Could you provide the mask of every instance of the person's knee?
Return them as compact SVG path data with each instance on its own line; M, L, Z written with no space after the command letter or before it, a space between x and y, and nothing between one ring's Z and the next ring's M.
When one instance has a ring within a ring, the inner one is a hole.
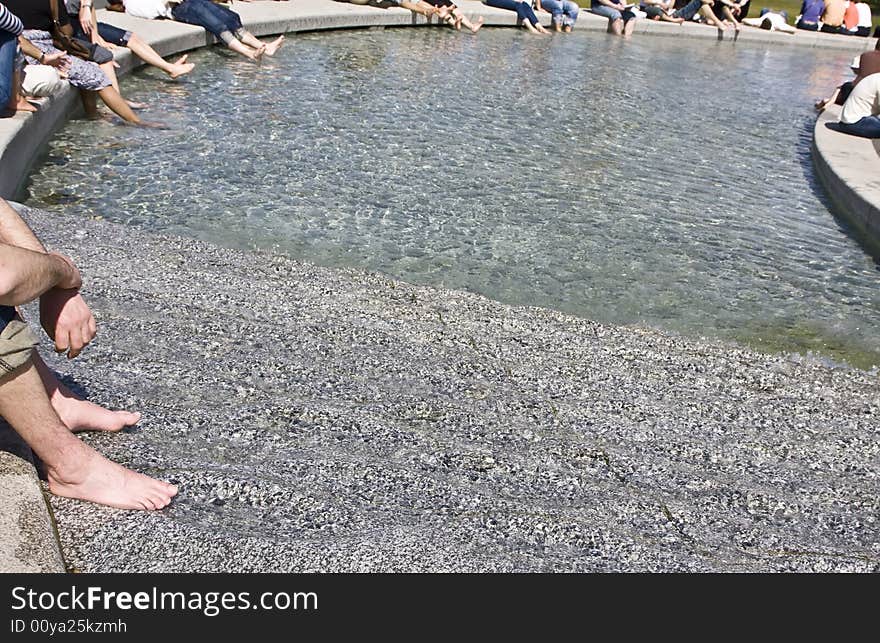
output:
M47 97L56 94L62 90L65 85L65 81L60 77L56 69L47 65L27 65L24 69L22 84L22 91L26 96L39 97Z

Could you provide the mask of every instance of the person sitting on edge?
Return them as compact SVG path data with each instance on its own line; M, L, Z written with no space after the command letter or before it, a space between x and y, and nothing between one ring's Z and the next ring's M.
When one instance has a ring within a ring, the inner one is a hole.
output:
M39 64L50 65L64 70L71 85L79 89L86 115L93 118L97 116L96 94L115 113L127 122L133 124L143 124L114 86L115 76L112 59L102 65L69 55L55 47L53 31L69 27L67 12L59 7L60 0L4 0L7 7L21 19L25 30L19 35L19 45L29 64L35 65Z
M89 41L111 50L117 47L127 47L138 57L148 64L157 67L174 79L191 72L195 65L187 62L187 55L182 56L173 63L165 61L155 50L136 34L102 22L97 22L95 11L91 0L64 0L69 19L73 29L75 37Z
M788 24L788 15L786 11L776 12L763 8L760 17L756 18L745 18L741 22L749 26L758 27L766 30L783 32L793 34L797 32L796 28Z
M855 3L850 0L846 0L843 21L840 32L847 35L855 35L857 29L859 18L859 13Z
M810 31L819 31L819 20L825 9L825 5L824 0L803 0L800 12L800 16L795 26L798 29Z
M427 18L437 15L440 20L445 20L450 12L449 6L437 6L423 0L387 0L390 4L410 11L414 13L422 15ZM250 0L242 0L250 2Z
M24 221L5 201L0 200L0 414L24 440L45 465L49 489L53 494L123 509L157 510L167 506L178 491L175 486L129 470L105 458L74 435L78 431L118 431L139 421L140 414L121 411L111 411L77 397L61 383L36 352L37 338L17 314L15 307L39 298L41 323L48 334L54 338L56 349L72 359L95 337L95 319L80 295L81 275L70 259L55 253L48 253Z
M450 0L422 0L424 3L429 5L436 10L438 18L454 29L459 30L463 26L473 33L477 33L483 26L483 18L481 17L475 22L470 21L456 4Z
M822 25L820 29L821 32L838 34L842 32L843 21L845 12L845 4L844 0L825 0L825 8L820 18Z
M841 109L840 118L838 125L840 131L860 137L875 139L880 138L880 95L880 73L875 73L865 77L853 87L852 91Z
M579 13L579 7L577 3L571 0L536 0L534 7L536 11L545 11L551 13L551 21L556 32L561 32L570 33L576 23Z
M866 77L875 74L880 73L880 39L878 39L874 50L864 53L859 57L858 72L856 78L852 81L855 86Z
M20 83L16 61L18 49L18 37L24 29L20 20L2 4L0 4L0 117L5 117L13 115L18 111L36 111L36 109L21 97L18 90Z
M591 12L604 17L608 18L608 31L616 35L631 36L635 27L636 13L632 10L636 5L628 5L622 0L591 0Z
M850 95L854 86L854 81L850 80L845 82L836 88L830 97L818 100L814 105L817 111L822 112L831 103L842 106ZM851 63L851 71L858 77L860 60L859 56L856 56Z
M673 9L676 0L643 0L641 10L645 12L650 19L679 23L690 21L698 14L702 16L705 21L723 30L723 24L715 16L712 9L715 0L692 0L678 9Z
M726 25L732 25L736 31L740 31L741 27L739 19L742 13L742 6L746 4L745 2L738 2L735 0L715 0L713 10L716 17Z
M178 3L170 0L117 0L108 0L108 9L118 11L124 8L125 12L134 16L149 19L165 18L201 27L211 33L230 49L253 61L259 61L263 55L273 56L281 46L284 40L283 35L268 43L264 43L243 27L240 16L234 12L209 0L184 0Z
M855 35L862 37L866 37L870 36L872 24L872 13L869 5L864 2L858 2L855 4L858 14L858 21Z
M519 24L531 33L549 34L550 32L543 27L537 17L530 3L514 0L483 0L487 6L516 12Z

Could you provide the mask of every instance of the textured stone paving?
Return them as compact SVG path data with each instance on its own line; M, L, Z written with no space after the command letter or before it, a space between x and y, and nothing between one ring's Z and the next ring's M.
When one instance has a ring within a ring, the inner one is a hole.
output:
M875 373L838 369L781 356L767 356L709 341L688 340L641 328L609 327L546 310L508 307L475 295L409 285L377 275L322 269L275 256L227 250L185 239L159 237L104 222L30 213L36 228L52 245L69 249L86 274L86 293L101 320L99 339L79 361L56 364L91 398L110 405L136 407L146 414L141 426L127 434L90 438L102 452L138 470L179 481L182 493L171 509L158 514L126 513L61 499L53 500L65 555L72 567L86 571L534 570L873 571L880 569L880 461L880 381Z

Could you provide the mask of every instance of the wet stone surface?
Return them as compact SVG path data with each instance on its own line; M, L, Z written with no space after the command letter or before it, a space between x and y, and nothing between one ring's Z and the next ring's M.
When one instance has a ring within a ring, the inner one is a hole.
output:
M686 339L643 328L603 325L548 310L503 305L474 294L405 284L380 275L322 268L266 253L233 250L105 222L31 211L28 218L52 247L67 250L82 267L100 326L99 338L79 360L52 362L71 383L100 403L143 410L142 425L124 434L86 438L105 454L137 470L179 482L182 492L169 510L152 514L116 511L62 499L52 500L69 565L84 571L127 571L712 570L880 571L880 384L876 373L835 368L807 359L762 355L715 341Z

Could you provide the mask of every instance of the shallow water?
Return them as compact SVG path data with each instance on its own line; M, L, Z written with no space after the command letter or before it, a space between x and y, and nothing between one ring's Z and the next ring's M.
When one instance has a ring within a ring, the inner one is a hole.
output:
M880 364L880 271L832 213L814 177L809 154L814 101L843 79L851 53L647 37L625 42L603 34L583 33L543 39L510 30L484 30L477 38L432 28L311 34L291 37L279 57L258 67L216 49L193 53L197 71L182 82L166 82L158 71L140 71L124 81L125 95L154 105L144 116L171 125L168 131L136 130L108 122L71 122L50 145L46 160L31 176L29 205L59 211L71 208L116 221L242 247L267 247L322 265L367 267L414 282L475 291L505 302L550 307L605 322L646 324L681 333L734 339L765 350L811 352L862 367Z

